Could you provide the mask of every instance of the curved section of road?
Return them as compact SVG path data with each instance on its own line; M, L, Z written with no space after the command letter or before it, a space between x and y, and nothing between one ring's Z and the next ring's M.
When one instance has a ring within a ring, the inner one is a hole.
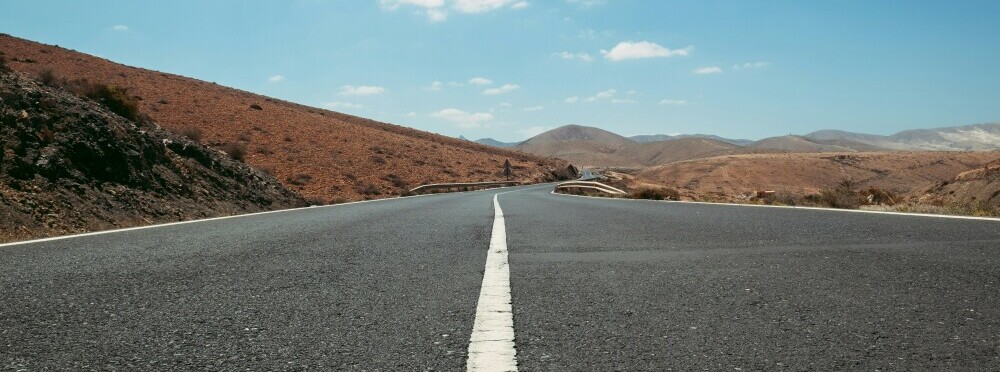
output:
M496 190L428 196L267 214L0 247L0 366L15 370L191 370L462 370L470 363L471 342L488 272L502 266L487 264L499 212L503 217L517 363L520 370L828 370L857 369L1000 370L1000 222L804 210L594 199L550 194L550 187L504 188L494 210Z

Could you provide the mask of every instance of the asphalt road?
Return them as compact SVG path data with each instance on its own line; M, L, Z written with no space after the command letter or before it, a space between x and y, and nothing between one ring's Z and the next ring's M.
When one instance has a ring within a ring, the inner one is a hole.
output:
M517 360L520 370L1000 370L1000 222L823 211L598 199L549 194L551 187L504 189L499 198L505 219ZM493 224L493 190L317 208L0 247L0 370L464 370Z

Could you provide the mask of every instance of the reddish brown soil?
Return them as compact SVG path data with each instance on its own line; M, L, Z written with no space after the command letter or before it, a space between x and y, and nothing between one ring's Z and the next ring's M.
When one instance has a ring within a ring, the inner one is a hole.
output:
M271 173L288 187L308 198L324 201L384 197L424 183L485 181L500 179L504 160L510 159L516 180L530 182L549 180L568 165L562 161L488 146L326 110L300 105L181 76L122 65L82 53L0 34L0 49L14 70L37 76L48 69L62 79L86 79L92 82L129 88L131 94L141 100L140 108L161 126L176 133L183 133L193 127L203 131L202 143L222 150L232 143L245 146L247 163Z
M814 194L825 188L829 188L844 180L854 181L859 188L874 187L891 191L898 195L915 196L941 182L951 180L960 173L985 166L989 162L1000 159L1000 152L876 152L872 153L806 153L731 155L679 162L645 169L638 173L639 178L645 181L677 188L687 199L693 199L729 201L738 199L741 194L764 190L770 190L797 195Z

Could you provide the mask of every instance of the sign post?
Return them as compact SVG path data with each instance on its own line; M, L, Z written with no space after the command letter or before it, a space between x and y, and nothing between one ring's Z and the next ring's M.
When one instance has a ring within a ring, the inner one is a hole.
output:
M504 166L504 172L507 181L510 181L511 173L511 165L509 161L509 159L505 159Z

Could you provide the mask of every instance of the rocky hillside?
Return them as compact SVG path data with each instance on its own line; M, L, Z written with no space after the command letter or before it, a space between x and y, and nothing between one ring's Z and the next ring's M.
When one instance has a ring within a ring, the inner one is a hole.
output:
M947 206L957 206L965 208L973 214L991 215L995 216L1000 215L1000 158L979 168L963 172L952 179L944 181L927 190L925 194L920 197L920 201L924 204Z
M119 64L79 52L0 34L0 51L6 54L11 67L26 74L60 80L86 79L91 82L123 87L139 102L139 109L168 130L186 135L212 148L238 148L246 152L246 163L272 173L289 188L309 198L327 202L394 196L411 187L427 183L487 181L501 179L504 160L511 160L515 180L527 182L545 181L563 176L567 163L539 156L498 148L344 114L282 101L204 81Z
M94 99L87 99L58 88L47 87L20 74L0 72L0 241L6 241L130 226L302 206L304 201L270 175L232 159L227 155L171 133L142 117L129 120L112 111L108 107L128 116L134 116L135 111L129 111L128 99L117 101L116 89L94 86Z

